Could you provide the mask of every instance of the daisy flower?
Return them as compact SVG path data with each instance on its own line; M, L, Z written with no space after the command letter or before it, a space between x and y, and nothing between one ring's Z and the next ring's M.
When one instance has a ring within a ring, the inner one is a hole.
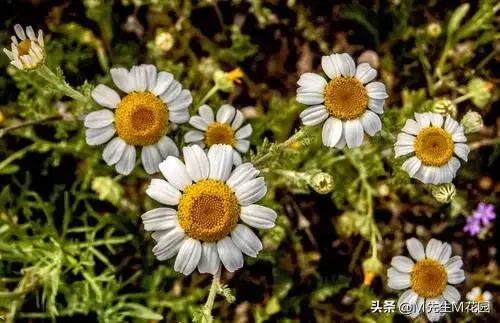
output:
M466 294L466 298L468 301L475 302L487 302L491 301L492 297L492 294L488 291L484 291L483 293L480 287L474 287Z
M250 163L241 164L233 170L232 149L229 145L213 145L206 153L198 145L183 147L184 163L176 157L170 156L158 166L165 179L153 179L146 192L152 198L162 204L169 206L153 209L142 215L145 231L153 231L152 238L158 242L152 251L160 262L176 256L174 270L188 275L198 268L198 272L216 274L221 262L228 271L233 272L242 267L244 263L243 254L256 257L263 247L259 238L248 226L259 229L273 228L277 213L266 207L254 204L266 195L267 188L263 177L258 177L259 171Z
M411 256L415 261L405 256L394 256L391 262L391 268L388 269L388 286L393 289L398 290L406 290L400 297L398 301L398 307L402 304L412 304L413 311L409 316L414 319L420 314L419 310L427 309L427 316L430 322L439 320L444 313L434 310L436 305L438 306L444 302L455 303L460 300L461 296L458 290L449 284L458 284L464 281L465 277L464 271L461 268L463 264L462 258L458 256L451 257L451 246L436 239L431 239L424 250L423 244L414 237L406 241L406 245Z
M10 63L19 69L33 69L38 67L44 62L45 56L43 33L42 30L38 30L38 35L36 35L32 27L28 26L25 31L20 24L16 24L14 28L16 35L11 37L11 50L3 49L4 52L12 62Z
M346 53L342 54L334 54L322 57L322 69L331 81L315 73L303 73L298 82L297 101L311 106L300 114L303 125L314 126L324 123L322 130L322 141L325 146L343 148L346 144L349 148L361 146L365 132L372 137L381 130L381 121L378 115L383 113L383 106L387 97L385 85L380 82L371 82L377 77L377 71L367 63L362 63L357 66L351 56Z
M405 161L401 168L408 173L410 177L415 178L426 184L435 184L450 183L455 176L457 171L460 167L460 161L454 155L454 154L465 161L467 160L470 149L466 143L467 139L464 134L464 129L460 124L448 115L445 120L441 114L426 112L428 113L415 113L415 119L408 119L400 134L399 132L395 146L395 153L396 157L411 154L415 154Z
M194 130L188 131L185 135L185 142L198 145L203 148L206 147L210 148L213 144L225 144L233 147L233 163L238 166L243 162L240 153L246 153L249 148L249 142L248 138L252 133L252 128L250 124L242 126L245 119L242 113L230 105L226 104L221 106L214 118L214 112L210 106L204 105L199 108L199 114L190 118L189 123L198 130Z
M149 175L159 171L158 164L170 155L178 156L178 149L173 140L166 136L168 129L174 124L187 122L189 118L188 107L192 102L192 96L188 90L182 89L182 85L168 72L157 72L156 66L150 65L133 66L130 71L124 68L112 68L110 71L114 84L127 95L120 98L119 94L114 90L103 84L98 85L92 92L92 96L95 101L106 108L90 113L85 117L86 135L86 140L89 145L99 145L108 142L103 152L103 158L108 165L115 165L116 171L121 174L128 175L133 170L136 159L136 146L141 147L141 158L144 169Z

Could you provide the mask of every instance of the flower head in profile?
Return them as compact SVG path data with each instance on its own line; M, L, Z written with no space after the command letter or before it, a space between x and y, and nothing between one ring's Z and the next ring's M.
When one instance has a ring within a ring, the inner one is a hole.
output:
M426 184L437 184L450 183L456 175L456 173L460 167L460 161L453 155L455 155L467 162L467 160L470 149L466 143L467 139L464 134L464 129L460 124L448 115L445 120L440 114L434 113L415 113L415 119L408 119L400 134L399 132L395 146L395 153L396 157L412 154L413 156L409 158L403 163L402 168L413 178L415 178Z
M378 115L383 113L383 106L388 96L384 84L380 82L371 82L377 77L377 71L367 63L362 63L357 66L351 56L346 53L342 54L334 54L322 57L322 69L330 80L328 81L322 76L315 73L303 73L298 82L297 101L311 106L300 114L303 125L314 126L324 123L322 130L322 141L325 146L343 148L346 144L350 148L362 146L365 131L368 135L373 136L381 130L381 121Z
M151 198L167 206L151 210L142 215L145 231L153 231L152 238L158 242L152 250L158 260L162 261L176 256L174 270L189 276L197 267L199 272L215 274L220 269L220 262L230 273L244 266L244 254L255 258L263 247L259 237L249 228L265 229L273 227L277 216L275 210L255 204L266 195L267 188L263 177L258 177L259 171L250 163L241 164L233 170L233 157L231 145L214 145L206 152L199 146L194 145L183 148L184 163L172 155L160 164L160 169L165 179L153 179L146 192Z
M38 30L38 35L36 35L32 27L28 26L25 31L21 25L17 24L13 27L17 36L12 36L11 50L3 49L5 54L10 58L11 64L20 69L28 70L37 68L44 62L45 58L44 42L42 30Z
M492 295L489 291L485 291L483 292L480 287L477 286L473 288L466 294L466 298L468 301L475 302L487 302L491 301L492 297Z
M185 142L195 144L203 148L207 147L209 148L216 144L223 144L233 146L233 163L238 166L243 162L240 153L247 153L250 143L248 139L252 132L252 126L249 124L242 126L245 119L242 113L229 104L226 104L221 106L214 117L214 112L210 106L204 105L199 108L199 114L190 118L189 123L198 130L194 130L188 131L185 135Z
M432 309L446 302L451 303L455 303L459 301L461 296L458 290L450 285L462 283L465 278L465 274L462 269L463 263L462 258L458 256L451 257L452 250L450 245L435 239L431 239L428 243L425 249L421 242L414 238L410 238L406 243L409 253L413 260L404 256L394 256L391 262L391 268L388 269L388 286L393 289L398 290L406 290L400 297L398 301L398 308L400 304L412 304L411 308L413 311L409 316L414 319L420 314L420 310L426 309L427 318L432 322L440 319L444 312L436 311Z
M178 156L178 149L174 142L166 134L171 124L186 123L189 118L188 107L192 102L192 96L188 90L182 89L182 85L168 72L157 72L156 66L150 65L133 66L130 71L124 68L112 68L110 72L114 83L125 94L122 98L116 91L103 84L98 85L91 94L95 101L106 108L90 113L85 117L86 135L86 140L89 145L99 145L108 142L103 153L103 158L108 165L115 165L116 171L121 174L128 175L133 170L136 159L136 146L141 148L141 160L145 170L149 175L158 172L160 162L171 155Z

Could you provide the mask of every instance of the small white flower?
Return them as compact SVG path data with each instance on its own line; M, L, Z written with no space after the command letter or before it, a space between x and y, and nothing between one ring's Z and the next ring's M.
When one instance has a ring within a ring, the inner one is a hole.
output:
M452 250L450 245L435 239L431 239L424 250L422 243L413 237L406 241L406 245L411 256L416 261L404 256L394 256L391 262L391 268L388 269L388 286L393 289L398 290L406 290L400 297L398 301L398 306L403 303L411 305L412 312L409 316L413 319L419 315L421 310L426 310L427 317L431 322L438 321L444 314L444 312L434 310L445 302L456 303L460 300L461 296L458 290L449 284L459 284L465 280L465 274L462 269L463 263L462 258L458 256L451 257Z
M248 138L252 133L252 128L249 123L242 127L245 118L242 113L229 104L226 104L221 106L214 118L214 112L210 106L204 105L199 108L199 114L190 118L189 123L198 130L191 130L185 134L185 142L198 145L203 148L206 147L210 148L213 144L225 144L233 147L233 163L238 166L243 162L240 153L247 153L250 143Z
M488 291L486 291L482 292L480 287L474 287L466 294L466 298L468 301L475 302L487 302L491 301L492 297L492 294Z
M440 114L426 112L428 113L415 113L415 119L408 119L400 134L399 132L395 146L395 153L396 157L411 154L415 154L403 163L402 168L413 178L415 178L426 184L435 184L450 183L455 176L460 166L460 162L453 154L466 161L470 150L465 136L463 127L449 115L445 119Z
M384 83L378 82L371 82L377 77L377 71L367 63L362 63L357 66L351 56L346 53L342 54L334 54L322 57L322 69L331 80L327 82L324 77L315 73L303 73L298 82L297 101L311 106L300 114L303 125L314 126L324 123L322 131L323 144L328 147L343 148L346 144L349 148L361 146L363 142L365 132L372 137L381 130L382 125L378 114L382 114L385 101L388 97Z
M29 26L24 30L21 25L17 24L13 27L18 38L16 36L12 36L11 50L4 48L3 51L9 58L11 60L11 64L20 69L33 69L38 67L45 61L45 55L43 34L42 30L38 30L38 37L31 26Z
M178 156L178 149L173 140L166 136L169 127L189 120L188 106L192 103L192 96L188 90L182 89L182 85L168 72L157 72L156 66L150 65L133 66L130 71L124 68L112 68L110 71L114 84L127 95L121 98L117 92L103 84L98 85L92 92L92 96L96 102L107 108L90 113L85 117L86 135L86 140L89 145L99 145L108 142L103 153L103 158L108 165L115 165L116 171L121 174L126 175L130 174L134 167L136 159L136 146L142 147L141 158L144 169L149 175L158 172L160 162L169 156Z
M251 163L244 163L233 170L232 149L230 145L213 145L206 154L198 145L183 147L184 163L176 157L169 157L159 165L165 179L153 179L146 192L153 199L168 206L177 206L177 208L163 207L151 210L142 215L145 231L153 231L152 237L158 242L152 251L161 262L177 255L174 266L175 271L188 275L198 268L198 272L215 274L219 270L221 262L228 271L233 272L242 267L244 263L243 253L254 258L264 248L259 238L248 226L260 229L273 228L277 213L269 208L255 204L267 194L267 188L263 177L257 177L259 172Z

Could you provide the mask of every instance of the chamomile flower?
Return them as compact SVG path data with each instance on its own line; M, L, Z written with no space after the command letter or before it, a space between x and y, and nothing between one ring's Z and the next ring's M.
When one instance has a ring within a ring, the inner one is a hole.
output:
M263 247L259 238L248 226L259 229L273 228L276 216L275 210L255 204L266 195L267 188L263 177L257 177L259 172L251 163L244 163L233 170L232 149L230 145L214 145L206 152L198 145L183 147L184 163L177 158L170 156L160 164L160 169L165 179L153 179L146 192L152 198L162 204L169 206L153 209L142 215L145 231L153 231L152 237L158 242L152 250L158 260L163 261L176 256L174 270L189 276L197 267L199 272L215 274L222 263L228 271L233 272L242 267L244 263L243 254L256 257Z
M458 256L451 257L451 246L436 239L431 239L424 250L423 244L414 237L406 241L406 245L411 256L415 261L405 256L394 256L391 262L391 268L388 269L388 286L393 289L398 290L407 290L399 297L398 304L412 304L413 311L409 316L414 319L420 314L419 310L425 308L429 322L438 321L444 313L439 311L431 310L444 302L455 303L460 300L461 296L458 290L449 284L458 284L464 281L465 275L462 269L463 263L462 258Z
M167 131L173 124L184 123L189 120L188 106L192 103L192 96L188 90L182 89L182 85L168 72L157 72L156 66L150 65L133 66L130 71L124 68L112 68L110 72L114 83L126 95L121 98L116 91L102 84L98 85L91 94L95 101L106 108L90 113L85 117L86 135L86 140L89 145L100 145L109 141L104 149L103 158L108 165L115 165L116 171L121 174L128 175L133 170L136 159L136 146L141 147L141 158L143 166L149 175L158 172L160 162L171 155L178 156L178 149L173 140L166 136Z
M410 177L415 178L426 184L435 184L450 183L455 176L460 166L460 161L454 155L466 161L470 150L465 136L463 127L449 115L445 119L440 114L426 112L428 113L415 113L415 119L408 119L400 134L398 136L395 145L395 153L396 157L411 154L415 154L403 163L402 168L408 173Z
M466 295L466 299L469 301L474 302L487 302L491 301L492 297L492 294L488 291L486 291L482 292L481 288L476 286L477 287L472 288Z
M242 163L242 159L240 153L246 153L249 148L249 142L248 138L252 132L252 128L250 124L242 126L245 119L242 113L230 105L226 104L221 106L214 118L214 113L211 107L204 105L199 108L199 114L190 118L189 123L198 130L192 130L186 133L185 138L185 142L196 144L203 148L206 147L210 148L213 144L225 144L233 147L233 162L236 166Z
M38 30L38 35L36 35L32 27L28 26L25 31L21 25L17 24L13 27L17 36L12 36L11 50L3 49L4 53L8 56L11 61L11 64L20 69L35 69L43 63L45 59L45 55L43 34L42 30Z
M311 106L300 114L303 125L314 126L324 123L322 130L322 141L325 146L343 148L346 144L350 148L360 146L363 142L365 132L372 137L381 130L381 121L378 115L383 113L383 106L387 97L385 85L380 82L373 82L378 72L367 63L361 63L357 67L354 61L347 53L342 54L334 54L322 57L322 69L331 80L327 81L324 77L315 73L303 73L298 82L297 101Z

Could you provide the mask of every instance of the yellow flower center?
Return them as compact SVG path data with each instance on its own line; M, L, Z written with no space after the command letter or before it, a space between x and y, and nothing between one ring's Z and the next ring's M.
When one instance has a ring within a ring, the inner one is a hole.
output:
M166 105L156 96L149 92L131 92L121 100L116 109L115 116L115 125L118 136L130 145L143 146L157 143L167 132L169 117Z
M17 45L17 49L20 57L28 54L30 49L31 49L31 40L27 39L24 40L23 40Z
M229 235L238 222L240 211L240 207L237 199L230 187L220 180L208 179L190 185L185 189L180 199L178 207L178 217L180 225L188 236L194 239L202 241L214 242L220 240Z
M451 135L443 129L439 127L431 127L433 126L421 129L415 139L414 147L417 158L421 160L424 165L429 166L440 166L444 165L453 157L454 145Z
M333 79L325 86L324 93L325 106L330 115L338 119L345 120L355 119L362 115L366 109L368 104L368 97L366 89L360 81L353 77L337 77Z
M478 295L474 300L474 301L480 303L478 302L483 302L485 300L482 293Z
M420 296L427 298L433 298L442 295L443 292L447 285L447 274L444 266L434 259L424 259L417 262L410 273L411 289Z
M204 135L205 137L204 141L206 145L210 147L215 144L225 144L229 145L234 146L235 142L235 133L233 129L229 124L225 123L212 122L209 125Z

